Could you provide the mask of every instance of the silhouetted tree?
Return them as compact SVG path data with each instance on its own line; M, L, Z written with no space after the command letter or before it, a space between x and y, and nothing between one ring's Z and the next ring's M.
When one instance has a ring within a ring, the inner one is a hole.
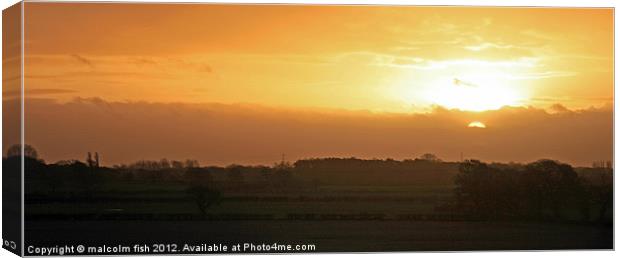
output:
M94 160L92 158L91 152L88 152L87 155L86 164L89 165L87 166L92 168L94 165Z
M441 162L441 158L440 160L435 154L430 153L426 153L422 155L418 158L421 160L432 162Z
M489 186L493 183L491 174L495 172L485 163L475 160L469 160L460 164L459 169L459 174L456 176L455 181L456 186L455 191L457 201L459 208L467 213L479 216L485 215L489 210L492 203L489 202L489 194L492 194Z
M174 160L172 161L171 162L171 167L174 169L180 170L184 168L183 162Z
M190 168L199 167L199 162L196 160L187 159L185 162L185 168Z
M597 218L596 218L598 222L605 222L608 211L613 210L613 175L611 169L604 169L606 170L594 172L598 174L596 178L596 182L589 182L589 188L592 200L592 204L597 207Z
M167 169L171 168L171 164L170 163L167 159L163 158L160 161L160 167L163 169Z
M564 164L551 160L541 160L523 166L499 164L490 165L476 160L469 160L461 163L455 182L456 186L455 193L457 206L463 212L484 218L500 218L515 217L543 219L546 213L550 213L557 219L563 219L563 211L570 209L576 209L588 201L588 197L577 174L570 165Z
M194 201L197 206L199 210L203 215L207 213L207 209L212 206L219 203L221 194L220 192L206 185L198 185L187 188L187 192L193 196Z
M562 209L572 202L571 198L574 192L579 191L581 185L577 174L570 165L551 160L540 160L529 164L525 166L525 171L522 176L523 183L522 184L522 191L528 201L529 209L533 211L539 219L544 215L544 211L548 208L556 218L562 217Z
M98 152L95 152L94 159L94 164L96 168L99 168L100 164L99 163L99 156Z
M197 167L193 167L187 169L185 176L190 186L187 188L186 192L191 195L193 199L199 210L203 215L207 213L207 209L213 205L218 204L220 200L221 194L216 188L212 177L210 172L206 169Z
M244 180L242 172L242 167L237 165L232 165L227 168L227 180L230 186L234 189L239 189L242 185Z
M16 144L11 146L7 149L7 157L16 157L21 156L21 146L20 144ZM34 159L38 159L38 153L35 148L30 145L26 144L24 146L24 156L27 157Z

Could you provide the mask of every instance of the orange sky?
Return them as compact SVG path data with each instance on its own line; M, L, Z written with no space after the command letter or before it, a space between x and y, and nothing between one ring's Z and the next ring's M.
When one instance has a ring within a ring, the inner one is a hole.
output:
M368 111L378 118L355 118L356 123L338 125L347 130L367 130L362 121L370 122L396 116L402 120L393 126L409 128L403 121L413 121L413 135L423 113L438 119L428 121L449 123L447 131L429 136L437 141L419 149L406 149L406 155L389 148L391 140L381 141L380 134L392 132L390 128L374 128L375 142L348 149L329 144L313 146L310 151L288 150L292 158L315 155L378 157L415 155L419 152L434 151L454 160L462 149L472 152L466 144L448 148L444 139L466 136L472 130L507 129L482 141L492 145L507 140L514 131L497 121L510 121L510 112L500 107L510 106L534 113L544 112L552 118L535 121L550 122L569 111L575 119L595 119L583 112L607 112L609 116L597 116L593 123L610 127L567 131L547 153L552 157L586 165L593 159L611 159L611 112L609 108L613 101L613 9L433 7L323 6L278 5L98 4L25 3L25 71L26 97L37 99L67 112L66 119L81 119L79 112L69 108L92 101L109 104L119 116L136 111L118 109L144 108L145 101L157 106L170 103L171 112L180 112L176 104L219 105L216 110L244 106L254 107L266 116L285 112L288 123L319 121L321 116L298 118L290 113L299 112L358 114ZM272 149L268 154L258 149L241 153L243 142L226 157L214 158L198 147L193 154L177 150L173 140L162 146L175 150L140 156L148 146L108 161L125 162L132 159L192 155L205 162L218 163L234 162L235 155L244 156L237 162L268 163L287 150ZM524 144L520 149L497 153L499 146L478 151L477 157L507 161L525 161L534 158ZM590 144L572 143L571 148L587 148L590 154L580 157L572 151L562 152L562 139L568 139L579 134L591 134L597 140ZM32 137L46 153L59 153L58 142L43 137L41 129L33 129ZM110 149L132 138L119 138L97 131L103 142L92 140L93 148ZM437 118L437 106L468 112L467 119L445 121ZM82 153L89 146L69 148L65 154L49 154L51 159L68 158ZM486 129L466 128L475 119L489 125ZM218 135L219 139L239 137L243 132L230 130L226 136ZM32 114L45 113L40 103L31 107ZM523 116L522 126L532 123L535 116ZM40 124L45 118L34 114L32 124ZM268 134L267 140L278 142L281 135ZM209 119L187 110L198 120ZM156 131L174 128L161 124ZM534 138L542 136L532 130L528 135ZM236 114L229 124L238 126ZM209 142L209 134L204 132L204 144ZM204 124L201 130L216 130ZM318 138L321 130L310 133ZM399 131L399 137L408 137L403 131ZM369 151L383 145L382 151ZM92 130L84 127L77 134ZM65 121L79 126L77 121Z
M31 91L57 89L57 94L46 96L64 100L74 97L100 97L110 100L141 100L163 102L191 102L254 103L273 106L404 112L424 111L432 104L468 109L496 109L503 105L532 105L544 107L557 102L572 108L581 108L613 101L613 9L583 9L432 7L208 5L87 4L26 3L26 73ZM480 85L487 91L498 89L497 95L508 94L507 99L478 107L469 105L474 102L487 102L491 98L474 99L469 103L453 103L449 95L454 77Z

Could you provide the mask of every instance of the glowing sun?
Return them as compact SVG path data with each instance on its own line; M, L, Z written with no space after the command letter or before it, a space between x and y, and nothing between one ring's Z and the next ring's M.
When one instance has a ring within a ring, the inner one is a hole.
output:
M468 127L473 128L486 128L486 125L483 123L479 121L474 121L470 123L469 122Z
M466 111L478 111L495 110L505 106L517 106L522 99L521 93L517 91L512 86L508 80L504 80L495 76L472 76L452 78L444 78L432 84L432 89L428 95L432 102L441 106L452 109L458 109Z

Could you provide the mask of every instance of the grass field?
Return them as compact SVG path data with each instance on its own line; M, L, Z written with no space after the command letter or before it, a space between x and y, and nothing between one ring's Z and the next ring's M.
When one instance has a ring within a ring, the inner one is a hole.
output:
M383 186L328 185L310 190L303 189L295 192L283 193L276 192L250 193L237 192L233 193L224 193L220 203L209 208L209 214L243 213L254 214L272 214L276 217L284 217L290 213L377 213L392 214L433 213L435 207L443 203L451 197L452 187L447 185L425 186L418 185L408 186ZM135 183L131 184L106 184L97 194L97 198L111 201L51 202L41 202L27 205L27 214L68 214L117 212L124 213L199 213L198 209L190 197L185 192L185 186L181 184L164 184Z
M187 244L225 244L248 243L315 244L318 252L408 251L522 250L583 249L613 249L613 227L608 224L569 221L545 222L523 221L458 221L451 219L422 219L398 215L435 215L444 213L436 208L453 199L454 185L445 183L431 184L426 183L386 185L372 185L322 184L317 186L281 190L241 188L236 190L224 189L219 203L208 208L207 213L210 217L185 217L176 215L200 215L200 211L187 190L187 184L171 182L104 182L90 198L74 196L65 199L59 194L42 195L38 200L31 195L26 201L26 215L44 215L26 222L26 245L63 245L67 243L97 245L166 243ZM349 218L350 214L375 214L386 215L377 220ZM240 215L268 215L266 220L241 218L233 220L220 219ZM165 215L153 219L140 217L129 220L132 216L98 216L101 215ZM321 219L296 219L299 214L312 214ZM95 215L76 218L69 216L78 214ZM326 215L335 215L346 215L335 219Z

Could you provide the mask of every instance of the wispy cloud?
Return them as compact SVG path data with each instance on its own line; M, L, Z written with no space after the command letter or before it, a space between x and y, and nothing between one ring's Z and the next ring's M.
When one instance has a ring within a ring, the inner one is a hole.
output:
M46 95L65 94L74 93L78 92L76 90L68 89L63 89L59 88L55 89L52 88L48 89L28 89L23 93L28 97L32 97ZM3 91L3 95L6 97L13 97L20 96L21 92L20 90L10 90L6 91Z
M70 56L76 60L80 63L81 63L90 67L91 68L95 68L95 67L92 61L80 55L76 54L71 54Z
M484 43L476 45L471 45L463 47L464 48L468 50L475 51L479 51L491 48L500 49L510 49L517 48L516 46L508 44L505 45L501 44L486 42L484 42Z
M563 77L568 77L577 76L578 74L577 72L565 71L546 71L542 72L524 73L520 74L512 75L511 74L510 79L517 80L544 79L548 78Z

